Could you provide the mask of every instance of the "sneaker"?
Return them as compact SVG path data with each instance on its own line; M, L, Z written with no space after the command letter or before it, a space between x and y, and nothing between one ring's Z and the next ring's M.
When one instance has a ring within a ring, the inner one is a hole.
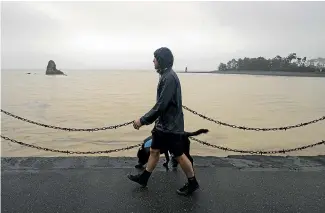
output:
M139 184L143 187L146 187L147 185L147 181L143 180L143 178L141 178L141 174L137 174L139 175L129 175L127 176L130 180Z
M191 194L199 188L199 184L197 182L189 183L189 182L187 183L181 188L177 190L177 192L179 195L183 195L186 196Z

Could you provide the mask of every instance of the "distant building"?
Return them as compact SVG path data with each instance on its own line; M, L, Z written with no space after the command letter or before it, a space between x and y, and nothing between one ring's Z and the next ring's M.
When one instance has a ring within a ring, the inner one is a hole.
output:
M185 72L187 72L187 66L185 69Z

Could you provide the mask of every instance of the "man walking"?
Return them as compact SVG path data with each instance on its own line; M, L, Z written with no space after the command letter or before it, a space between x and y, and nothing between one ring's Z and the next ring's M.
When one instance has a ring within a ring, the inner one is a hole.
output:
M128 175L128 178L144 187L146 186L151 174L155 168L159 160L160 154L160 150L164 150L168 149L175 157L188 179L188 182L181 188L177 190L177 193L181 195L188 195L195 191L199 186L194 173L192 165L190 161L183 152L182 147L181 134L184 134L184 117L182 107L182 98L181 85L177 75L172 68L174 60L172 52L166 47L158 48L154 53L154 59L153 61L156 69L160 76L160 77L157 89L157 96L156 103L151 110L139 119L135 120L133 125L135 129L139 129L143 125L149 125L155 122L155 125L152 131L152 143L150 151L150 156L146 168L142 174L134 175Z

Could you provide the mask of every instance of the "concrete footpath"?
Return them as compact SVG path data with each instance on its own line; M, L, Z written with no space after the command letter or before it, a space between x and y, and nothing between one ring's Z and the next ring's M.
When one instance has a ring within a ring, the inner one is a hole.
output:
M78 213L103 212L131 213L168 212L191 212L195 213L212 212L232 213L245 212L249 213L288 212L325 213L325 156L305 157L278 157L256 156L229 156L225 158L207 157L194 157L196 174L201 188L189 197L183 197L176 194L176 189L184 184L185 178L179 167L176 171L171 170L167 171L162 167L163 156L147 187L142 189L136 184L127 179L127 174L139 172L134 168L136 158L81 157L25 158L2 158L1 189L1 212L35 213L74 212Z

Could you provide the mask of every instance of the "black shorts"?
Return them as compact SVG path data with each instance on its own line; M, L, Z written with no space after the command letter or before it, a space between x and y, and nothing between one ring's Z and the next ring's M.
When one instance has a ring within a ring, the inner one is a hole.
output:
M169 151L176 157L177 157L181 156L184 152L183 151L182 138L181 134L170 133L166 133L158 130L157 129L153 129L152 132L152 141L151 148L154 149L158 149L162 152Z

